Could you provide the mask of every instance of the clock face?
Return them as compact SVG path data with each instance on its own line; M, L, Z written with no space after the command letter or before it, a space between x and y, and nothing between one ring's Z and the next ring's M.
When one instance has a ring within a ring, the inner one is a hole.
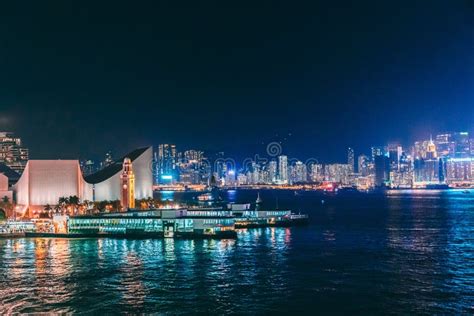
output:
M127 185L125 183L123 186L124 189L127 189Z

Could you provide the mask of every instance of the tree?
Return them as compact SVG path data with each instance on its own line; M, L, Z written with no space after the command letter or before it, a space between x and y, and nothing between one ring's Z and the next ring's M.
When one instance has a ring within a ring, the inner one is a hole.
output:
M69 206L71 206L73 209L73 214L75 214L77 213L77 209L79 205L80 201L78 197L76 196L71 196L68 198Z
M14 206L13 205L10 201L10 199L6 196L4 196L1 200L0 204L0 208L4 210L7 217L12 215Z

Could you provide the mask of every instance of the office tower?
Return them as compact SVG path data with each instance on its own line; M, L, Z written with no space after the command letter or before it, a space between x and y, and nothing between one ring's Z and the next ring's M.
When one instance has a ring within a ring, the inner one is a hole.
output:
M474 181L474 158L448 158L445 162L445 177L447 182L460 184L462 185Z
M468 132L455 132L457 133L453 133L453 140L455 144L455 151L454 156L457 158L464 158L469 157L470 153L470 149L469 134Z
M376 155L374 160L375 170L375 186L378 187L385 187L389 184L390 178L390 164L389 159L387 156L383 155Z
M349 147L347 155L348 153L347 159L349 167L349 171L350 173L354 173L355 164L355 160L354 151L353 149Z
M325 180L330 182L334 182L346 185L350 184L350 166L347 164L327 164L324 168Z
M173 144L161 144L158 146L157 165L157 175L158 179L157 183L162 183L173 182L177 177L177 169L176 171L177 163L177 157L176 146Z
M0 163L3 163L16 172L21 174L25 168L29 158L29 154L28 149L22 146L22 143L20 138L9 132L0 132Z
M401 157L403 151L401 145L397 143L390 143L388 146L388 154L390 165L390 169L393 170L399 170L400 157Z
M110 151L108 151L105 156L104 160L102 164L102 167L105 168L109 166L114 163L113 156L112 157L112 152Z
M455 149L456 146L451 133L446 133L444 134L440 134L436 135L435 139L435 143L439 157L454 157Z
M307 170L306 166L303 162L299 161L298 160L295 164L290 167L290 182L293 183L302 183L307 182Z
M428 160L432 160L437 158L437 155L436 146L432 139L431 138L427 146L425 157Z
M288 183L288 157L283 155L278 157L278 171L279 181L282 183Z
M80 164L83 175L83 176L87 176L92 174L98 171L98 170L93 160L86 160L81 162Z
M277 163L275 160L271 160L268 165L268 172L269 182L271 183L275 183L277 180L277 171L278 171L277 167Z
M320 182L324 181L324 169L322 164L317 164L315 163L310 165L310 173L311 181L316 182Z
M357 171L361 176L365 176L364 177L369 175L369 170L370 158L365 155L359 155L358 160L358 169Z
M384 148L382 147L372 147L371 149L371 153L372 161L374 161L376 156L380 156L385 154Z

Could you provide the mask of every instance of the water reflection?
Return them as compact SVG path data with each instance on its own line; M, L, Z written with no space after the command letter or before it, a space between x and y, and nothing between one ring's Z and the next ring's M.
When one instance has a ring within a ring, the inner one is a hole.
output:
M310 227L248 229L239 231L236 240L184 240L162 239L135 240L115 239L26 239L0 240L0 313L95 313L231 314L312 313L316 310L329 314L382 314L387 311L399 314L472 314L472 287L474 283L474 197L455 194L432 194L425 199L405 193L358 200L340 200L327 198L327 203L315 209L313 201L305 205L303 196L300 200L303 212L313 210Z

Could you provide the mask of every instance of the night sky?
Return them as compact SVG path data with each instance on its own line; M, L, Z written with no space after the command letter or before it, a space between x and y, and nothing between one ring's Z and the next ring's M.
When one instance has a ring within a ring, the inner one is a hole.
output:
M468 1L379 1L217 1L213 2L197 1L109 1L12 1L0 4L0 129L16 132L30 149L31 158L77 158L102 157L109 148L119 155L136 147L169 142L178 144L179 149L195 148L213 151L222 150L231 155L245 155L264 150L267 142L284 139L284 151L293 157L344 160L347 146L355 147L357 154L371 146L397 139L405 143L444 130L474 130L474 2Z

